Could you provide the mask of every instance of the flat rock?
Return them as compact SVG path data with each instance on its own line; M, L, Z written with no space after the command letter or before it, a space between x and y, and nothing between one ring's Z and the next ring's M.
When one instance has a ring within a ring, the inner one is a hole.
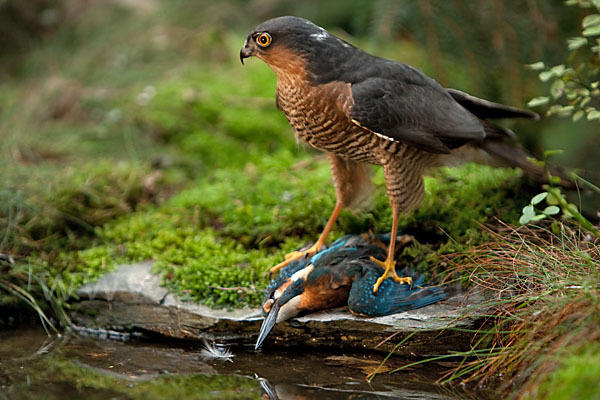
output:
M183 301L160 285L160 278L152 273L152 261L120 266L117 271L104 276L97 281L81 288L78 292L79 299L71 304L71 319L77 327L85 327L88 333L94 329L118 332L156 334L175 339L196 340L206 338L242 344L254 344L263 318L259 308L244 308L231 311L214 309L194 303ZM477 305L483 301L483 295L467 295L459 293L440 303L419 309L383 317L365 318L352 315L346 307L309 314L277 325L263 346L323 346L344 348L349 347L389 352L403 339L411 335L395 352L402 354L438 354L445 350L468 350L471 336L463 330L481 327L482 311L477 312Z

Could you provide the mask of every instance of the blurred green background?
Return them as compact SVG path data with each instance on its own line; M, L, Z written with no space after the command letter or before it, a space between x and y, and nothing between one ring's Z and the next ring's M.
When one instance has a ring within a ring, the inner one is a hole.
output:
M317 234L334 203L326 162L314 151L297 145L286 119L274 106L275 75L256 58L241 67L238 53L248 31L262 20L281 15L303 16L373 54L415 65L443 84L498 102L524 107L531 98L547 93L549 84L540 82L535 71L526 70L525 64L543 61L548 65L565 63L569 55L566 39L579 34L585 9L565 6L561 0L418 0L249 1L155 0L0 0L0 253L10 253L19 260L68 272L84 266L99 274L121 257L136 259L165 255L161 267L167 279L183 279L174 266L185 265L200 254L224 253L201 262L216 268L199 287L210 287L210 280L227 282L218 264L249 266L254 271L232 280L250 288L263 270L280 258L274 247L290 250ZM578 169L589 181L600 183L600 136L597 123L551 117L538 122L509 121L525 147L538 156L546 149L565 150L552 163ZM528 199L513 182L514 174L466 169L457 176L443 171L446 184L464 180L467 193L487 219L498 214L513 222ZM340 225L344 231L385 230L390 219L385 197L381 193L374 217L341 216ZM445 226L442 217L435 221L450 235L472 232L459 222ZM432 203L437 214L454 215L452 194L445 203ZM432 223L432 214L415 214L411 222L425 231ZM502 207L481 202L474 192L489 200L486 190L507 200ZM443 194L446 186L430 183L427 191ZM219 291L214 288L194 296L201 299ZM502 190L489 186L489 181L506 182ZM477 207L465 202L461 210L472 210ZM252 304L260 297L257 284ZM444 194L431 201L443 202ZM588 209L598 210L595 202Z
M0 60L5 104L10 96L11 83L29 78L38 101L47 100L45 105L34 104L32 99L20 106L39 107L37 118L62 119L75 107L99 118L102 104L123 94L115 91L137 85L152 85L200 64L209 69L232 68L227 73L242 78L247 72L237 66L237 48L249 29L265 19L281 15L295 15L305 17L346 38L371 53L416 65L444 85L461 89L478 96L520 107L545 90L536 73L525 69L523 65L542 60L548 65L564 63L569 55L565 39L579 35L581 19L587 11L576 7L566 7L563 0L492 1L436 0L414 1L402 0L294 1L256 0L252 1L138 0L81 1L73 0L0 0ZM559 163L584 169L593 180L598 181L594 156L600 150L598 136L590 133L596 126L552 119L541 123L519 125L519 133L527 147L536 151L549 148L561 148L566 152ZM94 90L104 90L103 96L92 96ZM15 136L37 136L34 131ZM232 89L229 94L234 97L241 94ZM4 115L10 108L3 104Z

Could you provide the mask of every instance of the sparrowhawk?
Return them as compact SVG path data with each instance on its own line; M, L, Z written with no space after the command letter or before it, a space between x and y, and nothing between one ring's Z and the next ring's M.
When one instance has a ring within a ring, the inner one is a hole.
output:
M543 171L528 161L524 151L508 142L515 133L488 120L503 118L539 118L535 113L487 101L453 89L446 89L419 70L406 64L370 55L305 19L287 16L267 20L253 29L247 37L240 54L241 61L253 55L264 61L275 73L277 78L276 103L288 119L297 136L313 147L326 153L330 163L337 199L336 205L322 233L314 245L307 250L288 254L285 261L272 268L272 272L305 255L320 251L341 209L359 204L371 193L370 164L382 165L387 191L393 215L391 238L386 259L378 262L385 271L372 288L376 292L388 275L398 282L412 283L409 277L399 277L395 270L394 255L399 216L419 204L424 195L423 175L426 168L471 160L485 162L496 159L508 165L517 166L534 175L543 175Z

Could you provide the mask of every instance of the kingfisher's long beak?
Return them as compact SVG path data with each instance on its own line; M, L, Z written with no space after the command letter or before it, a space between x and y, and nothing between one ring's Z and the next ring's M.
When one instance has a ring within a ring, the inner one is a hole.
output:
M278 300L274 302L269 312L263 321L255 347L256 351L261 345L275 325L277 321L278 314L280 309Z
M244 59L247 58L251 57L253 55L253 51L252 50L248 45L248 41L247 40L244 44L244 45L240 51L240 60L243 65L244 63Z

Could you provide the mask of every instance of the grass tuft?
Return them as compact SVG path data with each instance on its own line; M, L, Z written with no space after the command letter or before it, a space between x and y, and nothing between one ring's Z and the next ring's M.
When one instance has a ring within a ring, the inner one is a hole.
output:
M506 226L501 233L489 232L493 240L476 247L466 253L448 257L453 266L451 273L469 274L469 281L474 290L484 289L493 295L493 299L483 305L491 309L488 321L489 327L478 332L473 341L473 351L465 353L459 368L447 376L447 380L459 379L464 382L476 382L481 385L495 385L515 397L546 398L552 381L576 367L569 355L587 353L589 361L598 355L590 353L600 342L598 328L600 320L600 247L597 242L587 241L579 232L563 225L559 236L544 228L525 228L513 229ZM563 382L561 391L568 394L557 398L583 398L578 396L590 375L581 374Z

